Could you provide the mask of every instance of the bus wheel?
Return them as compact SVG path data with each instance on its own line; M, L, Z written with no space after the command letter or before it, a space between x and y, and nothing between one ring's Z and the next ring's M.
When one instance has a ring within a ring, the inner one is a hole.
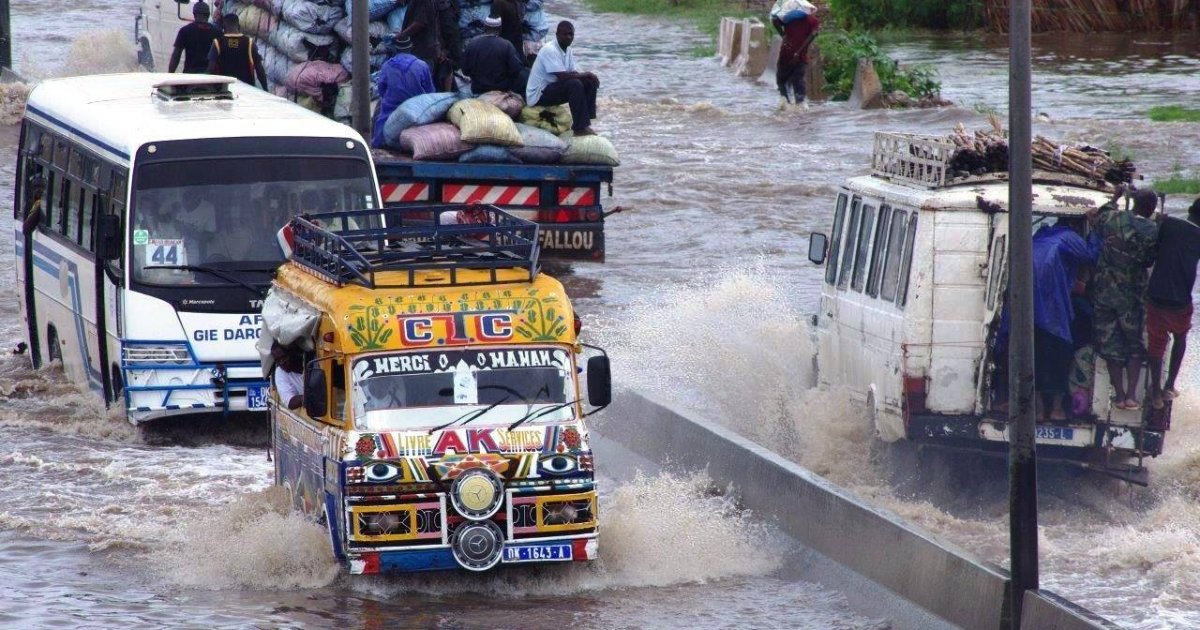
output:
M139 49L137 53L138 63L148 71L154 72L154 65L153 54L150 48L150 43L147 37L142 37L139 42Z
M63 359L62 352L55 326L49 326L47 332L47 345L48 361L52 362L57 360L61 363Z
M113 364L110 369L111 375L110 384L111 382L112 398L113 401L120 400L122 396L124 387L123 382L122 373L119 366L117 364Z

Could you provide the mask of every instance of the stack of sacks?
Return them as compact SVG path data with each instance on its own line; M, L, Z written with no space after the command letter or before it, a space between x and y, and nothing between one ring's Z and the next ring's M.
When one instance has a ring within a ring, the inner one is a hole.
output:
M281 16L286 22L307 33L322 35L327 35L333 32L333 27L335 23L345 17L346 13L338 4L328 4L311 0L283 0Z
M518 94L499 92L490 92L474 98L462 98L458 93L444 92L416 96L402 103L384 124L385 146L400 150L418 160L507 163L550 164L559 163L619 165L617 154L610 141L599 136L574 137L570 132L571 119L566 106L550 108L527 108ZM513 122L518 118L539 123L535 125Z

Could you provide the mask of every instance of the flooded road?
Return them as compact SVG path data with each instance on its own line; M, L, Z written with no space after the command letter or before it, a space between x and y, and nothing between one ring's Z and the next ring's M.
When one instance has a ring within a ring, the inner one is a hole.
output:
M168 625L378 628L404 618L409 625L464 627L730 627L751 625L811 628L915 627L797 575L795 545L743 517L722 497L683 479L616 469L602 499L606 525L599 566L433 579L346 580L323 555L319 529L287 513L268 489L271 469L261 449L218 444L150 446L51 371L31 374L21 356L0 359L0 523L0 623L151 627ZM571 3L548 3L553 13L576 21L578 62L603 79L598 130L613 139L623 158L609 205L632 208L608 222L608 265L574 268L566 279L587 326L615 352L618 380L671 395L714 416L839 483L995 562L1005 560L1006 494L1001 479L959 479L928 496L902 496L892 489L886 464L871 461L867 425L839 392L805 391L797 377L807 362L804 319L819 289L820 273L804 260L808 232L827 228L831 193L842 178L865 171L874 130L945 133L957 122L982 127L988 110L1003 110L1007 70L1002 41L953 37L891 44L901 59L938 64L946 96L963 106L937 110L854 113L835 103L779 113L772 87L735 79L714 61L689 56L705 39L684 25L626 16L596 16ZM1200 400L1193 385L1181 403L1165 455L1151 465L1155 486L1144 492L1090 477L1058 476L1043 484L1043 581L1058 592L1132 628L1200 627ZM1034 129L1047 137L1119 144L1133 152L1142 171L1156 177L1200 165L1200 125L1148 123L1143 112L1152 105L1193 101L1200 92L1200 47L1193 38L1162 45L1136 40L1038 38L1035 44L1034 108L1048 115ZM19 69L39 75L127 70L133 53L127 33L137 6L130 0L88 6L21 2L13 5ZM15 131L0 129L6 160L0 160L0 230L10 233ZM0 293L0 338L8 348L22 336L13 294ZM0 257L0 277L13 277L10 247Z

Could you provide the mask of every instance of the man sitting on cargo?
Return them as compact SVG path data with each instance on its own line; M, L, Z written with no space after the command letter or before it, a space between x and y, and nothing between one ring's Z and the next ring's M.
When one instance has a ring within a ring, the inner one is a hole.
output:
M491 17L484 19L485 33L472 39L467 45L463 58L463 71L471 80L471 90L476 95L491 91L508 91L524 93L528 72L519 55L510 42L499 36L500 28L500 18Z
M275 342L271 348L271 355L277 364L274 373L274 384L280 400L289 409L295 410L301 407L303 402L303 360L299 352Z
M1045 225L1032 238L1032 251L1035 323L1034 335L1035 389L1042 396L1042 418L1057 421L1066 419L1063 403L1068 391L1068 378L1075 354L1071 325L1075 315L1072 303L1072 290L1080 265L1096 264L1101 248L1100 238L1094 231L1086 242L1080 235L1082 225L1079 219L1060 218L1054 225Z
M378 74L377 87L380 100L373 128L372 146L378 148L385 147L384 127L387 120L396 108L406 100L414 96L435 92L431 70L429 65L412 54L413 44L407 36L397 36L388 49L393 52L393 56L384 63Z
M557 25L555 41L543 46L539 52L530 72L526 92L529 106L551 106L569 103L573 121L573 131L576 136L594 135L589 123L596 117L596 100L599 84L598 78L591 72L580 72L569 49L574 39L574 27L570 21L562 21Z
M1158 227L1150 218L1157 205L1157 195L1147 188L1133 193L1134 207L1132 213L1118 209L1117 203L1126 193L1125 186L1119 186L1113 200L1088 214L1098 217L1097 231L1103 243L1093 283L1094 314L1097 354L1105 359L1114 393L1113 404L1116 409L1140 409L1136 389L1145 352L1142 339L1145 310L1144 300L1147 284L1147 268L1154 264Z
M1175 385L1184 356L1193 314L1192 294L1196 279L1197 264L1200 260L1200 199L1196 199L1189 209L1187 221L1158 214L1159 226L1156 262L1149 281L1146 306L1148 349L1152 399L1155 408L1164 408L1164 400L1171 400L1179 395ZM1169 370L1165 386L1160 386L1168 333L1173 339Z

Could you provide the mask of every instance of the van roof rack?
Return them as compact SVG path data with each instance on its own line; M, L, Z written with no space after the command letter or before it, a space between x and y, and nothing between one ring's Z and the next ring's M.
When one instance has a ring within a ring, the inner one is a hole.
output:
M493 205L436 204L302 215L292 219L284 229L283 236L291 242L291 260L335 285L357 284L371 289L415 285L417 271L447 271L443 281L426 276L420 286L461 286L523 281L499 277L498 270L517 269L526 271L529 282L539 274L539 227L536 223L513 216ZM407 271L407 284L385 285L378 283L376 274L385 271ZM488 272L484 279L461 276L463 270L483 270ZM462 211L469 211L477 222L457 223Z
M165 79L153 85L155 96L165 101L218 100L229 100L234 98L230 86L237 80L231 77L211 75L184 75Z
M944 186L947 182L947 170L956 146L949 140L935 136L888 132L876 132L872 157L872 173L878 176L901 182L932 188Z

